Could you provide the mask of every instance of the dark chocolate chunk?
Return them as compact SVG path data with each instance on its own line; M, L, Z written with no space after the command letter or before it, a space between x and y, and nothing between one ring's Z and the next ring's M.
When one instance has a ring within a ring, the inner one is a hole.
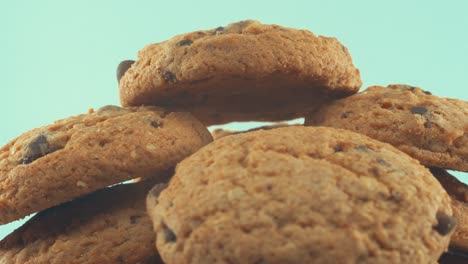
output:
M173 243L177 241L177 238L174 232L168 227L163 222L163 231L166 239L166 243Z
M29 143L23 150L23 156L20 162L22 164L28 164L41 157L45 155L54 151L56 151L50 148L49 143L46 136L43 134L41 134L38 136Z
M426 121L424 124L424 127L427 128L431 128L433 125L434 124L430 121Z
M120 81L120 80L125 73L131 66L135 61L133 60L124 60L118 65L117 72L117 80Z
M162 127L162 123L156 120L151 120L150 124L155 128L159 128Z
M432 95L432 93L428 91L422 90L423 92L424 93L428 95Z
M176 43L177 48L178 47L183 46L190 46L193 42L193 41L189 39L186 39L182 40Z
M342 152L343 150L342 146L338 145L337 145L333 147L334 152Z
M163 75L163 77L166 81L171 82L173 83L177 81L176 76L175 74L169 71L166 71Z
M448 215L443 212L438 211L436 215L437 223L433 228L435 230L440 234L442 235L446 235L450 233L455 227L457 223L456 219L453 217Z
M221 27L217 27L212 33L212 35L216 35L223 34L224 32L224 27L220 26Z
M425 114L428 112L428 109L424 107L420 107L416 106L411 108L411 113L416 114L424 115Z

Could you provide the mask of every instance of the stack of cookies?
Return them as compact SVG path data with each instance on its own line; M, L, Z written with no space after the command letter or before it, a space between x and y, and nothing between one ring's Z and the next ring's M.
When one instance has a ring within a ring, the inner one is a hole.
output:
M0 242L0 263L258 263L458 263L467 263L468 241L468 187L449 174L445 169L468 171L468 102L434 96L420 88L404 85L374 86L358 93L362 84L359 70L353 65L350 53L337 39L315 35L309 31L264 24L248 20L213 29L178 35L164 42L148 45L138 53L138 60L121 62L117 71L121 106L106 106L23 133L0 149L0 225L37 213L29 221ZM305 125L276 124L245 131L207 130L207 126L246 121L286 121L305 117Z

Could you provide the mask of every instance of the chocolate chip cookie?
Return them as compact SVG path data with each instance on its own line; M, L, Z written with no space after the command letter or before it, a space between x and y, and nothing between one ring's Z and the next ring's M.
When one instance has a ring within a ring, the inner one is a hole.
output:
M108 188L70 202L48 209L37 214L21 227L0 242L0 263L7 264L37 264L64 263L68 264L81 263L150 264L163 263L154 247L155 240L151 221L146 212L145 205L146 195L157 181L150 180L132 184L123 184ZM159 191L166 184L157 184ZM154 191L152 195L157 195Z
M257 21L247 20L209 30L192 32L176 36L166 41L145 46L138 54L138 60L134 63L126 61L119 66L118 73L120 97L123 106L156 105L190 112L206 125L220 124L235 121L267 121L288 120L303 116L324 101L350 95L358 91L362 83L359 70L353 65L350 53L337 39L314 35L311 31L288 28L276 25L264 25Z
M179 163L174 176L157 199L148 193L147 205L156 233L156 244L163 261L168 264L175 263L435 263L441 254L446 251L455 222L450 205L450 198L430 172L409 156L389 145L350 131L331 128L294 126L239 134L218 139Z
M426 166L444 168L463 171L468 171L468 102L461 100L437 97L419 88L406 85L390 85L386 87L375 86L370 87L363 92L324 106L306 117L305 124L310 125L330 126L347 129L365 134L381 141L389 143L417 159Z
M446 171L441 169L431 168L432 174L436 177L447 192L452 198L452 208L454 216L457 220L457 226L453 234L450 242L450 246L464 251L468 256L468 186Z
M122 108L115 106L106 106L89 113L63 119L44 127L34 129L19 136L0 149L0 224L4 224L28 215L116 183L139 177L150 177L173 167L181 160L212 140L209 131L189 113L170 113L156 107L144 107Z

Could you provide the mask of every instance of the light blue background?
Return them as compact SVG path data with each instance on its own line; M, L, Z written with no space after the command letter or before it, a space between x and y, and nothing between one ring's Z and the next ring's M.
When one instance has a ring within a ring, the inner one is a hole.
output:
M308 29L317 34L336 37L351 50L355 65L360 68L365 87L376 84L404 83L423 87L437 95L468 100L468 80L467 76L468 60L468 1L316 1L154 1L51 1L16 0L0 2L0 59L0 99L0 145L4 145L15 136L32 128L48 124L57 119L86 112L88 108L119 103L115 70L120 60L135 59L137 51L147 44L162 41L176 34L201 29L208 29L249 18L285 26ZM19 225L17 222L0 227L0 239ZM231 124L227 128L244 129L256 124ZM458 177L468 180L466 174L458 173Z

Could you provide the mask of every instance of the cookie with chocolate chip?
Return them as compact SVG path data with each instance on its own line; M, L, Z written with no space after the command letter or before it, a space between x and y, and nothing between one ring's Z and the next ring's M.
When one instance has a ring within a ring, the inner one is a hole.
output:
M101 190L67 203L48 209L37 214L22 226L0 242L0 262L4 264L42 264L57 263L76 264L81 263L150 264L163 263L154 247L155 240L151 221L146 212L145 203L146 193L159 181L151 180L132 184L123 184ZM163 188L165 184L157 184L159 189Z
M197 31L176 36L164 42L148 45L139 52L136 62L125 62L120 65L118 72L120 99L123 106L156 105L190 112L206 125L220 124L236 121L269 121L288 120L300 117L320 104L333 98L340 98L356 93L361 85L360 72L353 64L349 51L335 38L314 35L311 31L262 24L257 21L247 20L210 30Z
M464 183L460 181L455 177L443 169L431 168L432 174L436 177L447 192L451 196L452 200L452 207L454 216L457 220L457 226L453 234L450 242L450 246L457 249L462 250L468 255L468 186Z
M209 131L189 113L175 112L170 113L160 108L152 107L140 107L122 108L115 106L105 106L96 111L59 120L52 124L26 132L0 148L0 224L4 224L36 212L116 183L139 177L150 177L173 167L181 160L212 140Z
M305 124L310 125L329 126L346 129L365 134L381 141L389 143L417 159L423 164L429 167L436 167L464 171L468 171L468 102L466 101L435 96L430 93L419 88L406 85L390 85L386 87L373 86L358 94L331 103L313 112L306 117Z
M450 198L430 172L411 157L389 145L350 131L324 127L293 126L238 134L218 139L179 163L174 176L158 197L148 193L147 206L156 234L156 246L164 262L169 264L176 263L434 263L447 248L454 228Z

